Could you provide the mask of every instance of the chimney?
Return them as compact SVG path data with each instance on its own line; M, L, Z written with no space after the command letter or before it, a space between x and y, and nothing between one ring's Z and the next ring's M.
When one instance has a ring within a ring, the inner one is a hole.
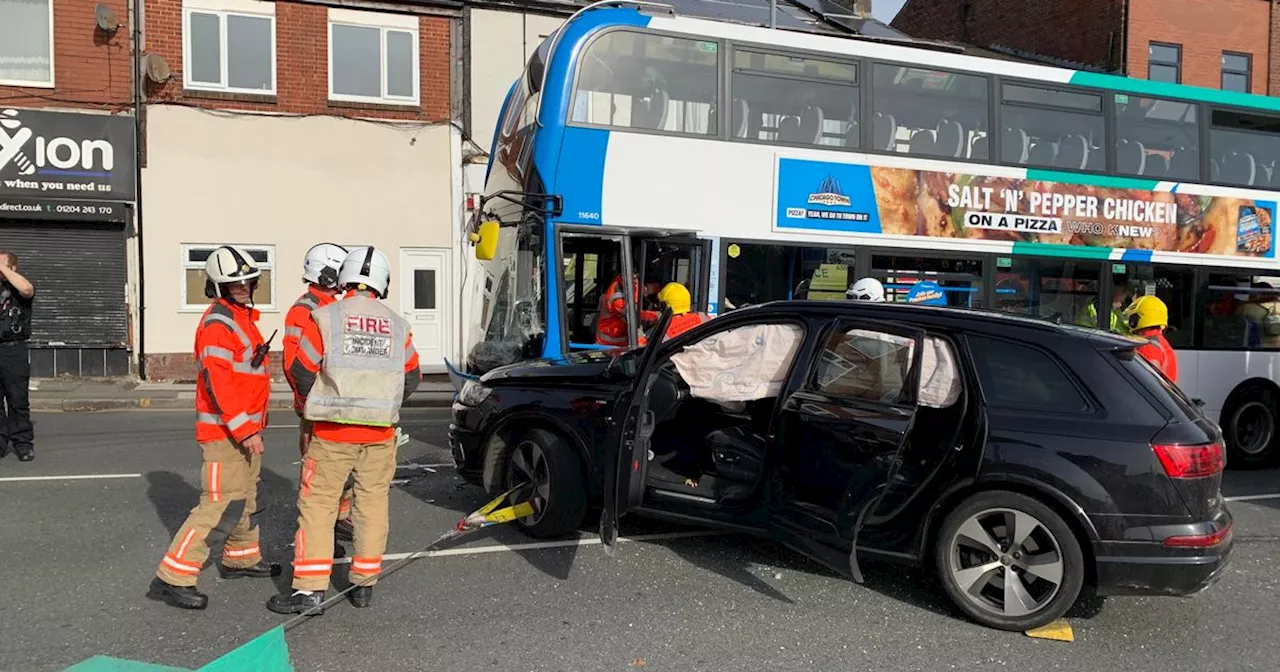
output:
M856 15L857 14L862 18L868 19L872 18L872 0L855 0L854 5Z

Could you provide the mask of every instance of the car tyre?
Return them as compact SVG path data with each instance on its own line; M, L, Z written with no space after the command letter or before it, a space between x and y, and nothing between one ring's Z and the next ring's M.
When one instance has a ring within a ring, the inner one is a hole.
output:
M946 592L955 605L971 619L985 626L1008 631L1024 631L1043 626L1063 616L1077 600L1084 584L1085 560L1078 539L1068 524L1052 508L1033 498L1013 492L991 491L976 494L963 501L945 517L934 543L936 570Z
M566 536L580 528L586 514L588 499L579 456L571 442L558 433L539 428L532 428L519 431L497 451L491 451L486 457L497 468L486 472L501 474L503 491L522 483L529 484L512 494L512 502L533 500L536 510L532 516L516 519L515 524L528 535L537 538L554 538Z
M1280 434L1277 430L1277 421L1280 417L1276 397L1270 390L1256 386L1242 389L1231 396L1222 413L1222 429L1228 453L1228 464L1233 467L1258 468L1272 465L1280 451Z

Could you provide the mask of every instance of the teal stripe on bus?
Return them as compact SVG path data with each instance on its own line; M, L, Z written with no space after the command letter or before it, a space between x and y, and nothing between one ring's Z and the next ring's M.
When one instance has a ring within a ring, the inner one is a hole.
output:
M1089 72L1075 72L1070 79L1070 84L1110 90L1138 95L1146 95L1241 107L1280 112L1280 98L1168 83Z
M1109 260L1113 249L1109 247L1095 247L1061 244L1014 242L1012 252L1016 255L1028 255L1084 259L1099 260Z
M1082 174L1032 168L1027 170L1027 180L1046 181L1109 188L1118 188L1154 191L1159 183L1158 180L1107 175Z

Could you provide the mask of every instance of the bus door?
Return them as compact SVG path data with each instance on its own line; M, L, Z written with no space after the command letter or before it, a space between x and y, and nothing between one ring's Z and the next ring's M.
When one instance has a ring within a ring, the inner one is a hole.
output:
M689 290L691 298L691 311L707 313L710 304L709 289L709 264L711 244L709 240L700 240L689 234L670 235L651 237L644 234L635 234L633 238L633 260L639 273L641 286L656 284L659 288L670 282L680 283ZM642 296L642 309L657 311L662 310L655 296Z

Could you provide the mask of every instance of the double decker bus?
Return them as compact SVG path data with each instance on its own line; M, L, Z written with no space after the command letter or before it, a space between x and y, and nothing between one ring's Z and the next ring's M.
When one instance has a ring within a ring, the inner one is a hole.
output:
M1224 427L1234 465L1267 463L1277 452L1280 357L1275 220L1280 178L1280 99L1077 71L820 31L783 30L687 16L668 4L603 3L583 8L541 44L506 97L493 141L485 192L468 234L475 246L465 376L524 359L590 356L601 294L614 278L637 275L641 284L679 281L690 288L696 309L714 314L756 303L805 297L843 299L843 289L862 276L878 277L897 301L926 282L933 300L955 306L999 310L1124 331L1123 307L1137 295L1155 294L1171 309L1167 337L1178 353L1179 386ZM652 297L627 297L634 324Z

